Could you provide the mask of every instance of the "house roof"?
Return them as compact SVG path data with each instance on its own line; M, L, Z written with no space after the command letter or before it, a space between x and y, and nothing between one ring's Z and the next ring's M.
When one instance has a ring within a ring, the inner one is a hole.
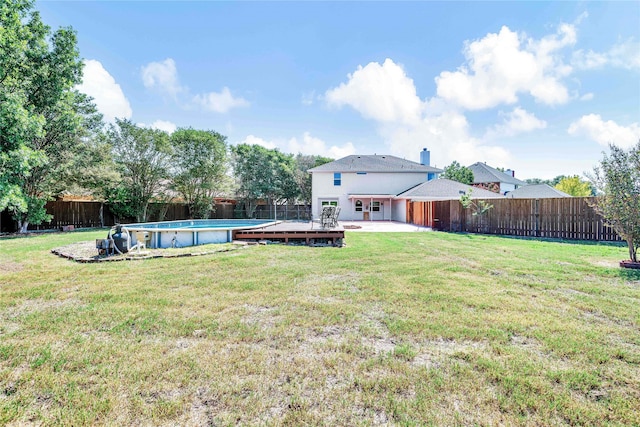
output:
M526 185L526 183L513 177L509 174L500 171L484 163L478 162L468 167L474 173L474 184L485 183L491 183L498 182L512 184L520 186Z
M414 172L437 173L443 172L442 170L434 167L420 164L415 162L389 155L351 155L319 166L308 170L308 172L402 172Z
M552 187L547 184L533 184L517 188L516 190L508 192L505 197L512 198L549 198L572 197L572 196L559 190Z
M501 194L496 193L483 189L474 187L452 180L441 178L428 181L420 184L402 193L398 194L397 198L415 199L424 200L452 200L457 199L471 189L471 199L486 198L504 198Z

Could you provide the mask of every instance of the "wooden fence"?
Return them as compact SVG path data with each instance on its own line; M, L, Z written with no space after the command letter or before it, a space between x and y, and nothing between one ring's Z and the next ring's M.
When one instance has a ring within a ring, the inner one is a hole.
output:
M90 201L67 201L57 200L48 202L45 206L46 212L53 215L52 222L36 225L30 225L29 230L43 230L56 229L71 225L77 228L110 227L118 222L125 223L135 222L135 218L116 218L107 205L100 202ZM167 221L189 219L189 213L187 205L178 203L161 204L151 203L148 209L149 215L149 221ZM311 209L308 205L278 205L277 210L277 219L309 220ZM209 217L213 219L222 219L245 218L245 212L240 209L235 209L236 205L230 202L218 202ZM17 223L11 219L10 215L6 212L0 212L0 232L17 232ZM256 219L273 219L273 206L259 205L253 214Z
M135 218L116 218L107 205L97 201L67 201L57 200L48 202L45 206L47 213L53 215L51 222L38 225L30 225L29 230L42 230L57 229L71 225L77 228L110 227L118 222L125 223L135 222ZM161 221L180 220L189 218L189 213L186 205L177 203L164 204L150 203L149 208L149 221ZM215 210L211 212L210 217L214 219L234 219L234 205L230 203L216 203ZM10 216L6 210L0 218L0 232L17 232L17 224Z
M407 211L407 222L418 225L429 226L440 230L505 235L554 238L575 240L612 241L621 240L612 229L604 225L601 218L589 204L592 198L573 198L534 199L487 199L483 201L494 206L482 215L473 215L473 208L465 209L458 200L423 202L408 202Z

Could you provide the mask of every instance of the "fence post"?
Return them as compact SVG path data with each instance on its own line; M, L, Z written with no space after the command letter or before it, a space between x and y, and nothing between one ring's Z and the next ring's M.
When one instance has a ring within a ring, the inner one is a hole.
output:
M540 220L539 205L540 201L539 199L535 199L534 207L535 223L535 235L536 237L540 237Z

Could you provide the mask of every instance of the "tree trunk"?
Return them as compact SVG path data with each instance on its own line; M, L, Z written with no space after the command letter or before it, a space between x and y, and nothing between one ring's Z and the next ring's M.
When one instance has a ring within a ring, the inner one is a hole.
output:
M19 233L27 233L28 229L29 222L25 220L25 221L20 220L18 221Z
M636 247L635 247L633 238L631 237L626 238L628 246L630 256L630 260L634 262L638 262L637 259Z

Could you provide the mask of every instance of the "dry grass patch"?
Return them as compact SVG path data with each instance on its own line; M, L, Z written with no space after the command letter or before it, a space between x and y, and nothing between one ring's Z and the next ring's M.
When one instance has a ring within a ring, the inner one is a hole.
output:
M638 275L594 263L595 258L611 263L625 255L624 247L433 233L348 233L346 248L260 246L202 257L155 259L132 263L76 264L49 254L50 249L101 237L103 232L43 236L5 240L0 247L0 258L20 266L10 271L0 270L0 424L79 425L640 425L640 320Z

